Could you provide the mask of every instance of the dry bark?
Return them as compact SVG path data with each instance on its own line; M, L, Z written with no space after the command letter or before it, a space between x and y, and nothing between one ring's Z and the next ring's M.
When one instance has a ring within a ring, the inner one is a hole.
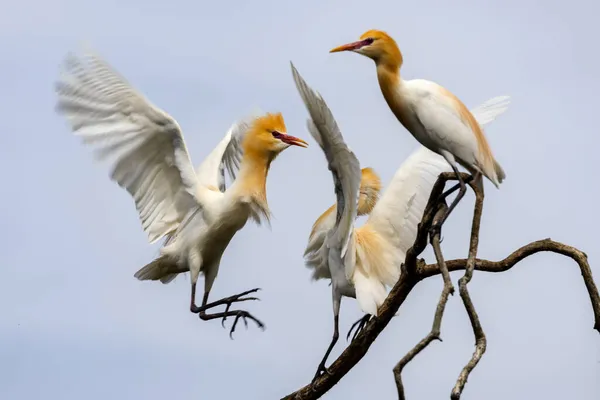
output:
M449 296L454 290L448 272L464 270L465 274L459 281L459 293L470 319L475 338L475 350L472 357L460 374L451 393L451 399L459 399L470 373L476 366L485 351L486 341L484 332L468 292L468 284L475 270L487 272L503 272L512 268L524 259L540 252L553 252L570 258L578 264L586 288L589 295L594 315L594 329L600 333L600 295L593 279L591 270L585 253L573 247L548 239L532 242L516 250L504 259L497 261L482 260L476 258L479 235L479 227L483 203L483 193L474 185L469 183L476 195L475 207L468 258L444 261L439 242L439 234L431 236L431 243L434 248L437 263L427 265L424 260L417 258L427 246L427 240L433 222L446 208L445 202L438 201L447 181L457 179L453 173L445 173L440 175L433 189L417 233L416 241L407 253L405 262L402 266L402 274L379 310L379 315L371 320L328 369L330 373L324 374L315 381L282 398L282 400L311 400L320 398L345 376L365 355L376 338L382 332L404 302L414 287L422 280L440 274L444 281L444 287L437 306L431 331L408 353L400 360L394 369L394 374L398 389L399 399L405 399L401 378L401 369L432 341L440 338L441 325L444 309ZM463 180L467 180L468 175L462 174Z

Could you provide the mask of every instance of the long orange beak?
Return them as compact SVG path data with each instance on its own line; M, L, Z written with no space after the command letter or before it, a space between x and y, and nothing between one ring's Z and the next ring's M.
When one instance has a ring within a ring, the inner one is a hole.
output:
M290 135L284 134L280 135L280 140L288 144L306 148L308 147L308 143L301 139Z
M332 53L344 51L351 51L359 49L364 46L369 44L367 41L363 40L359 41L358 41L339 46L332 49L328 52Z

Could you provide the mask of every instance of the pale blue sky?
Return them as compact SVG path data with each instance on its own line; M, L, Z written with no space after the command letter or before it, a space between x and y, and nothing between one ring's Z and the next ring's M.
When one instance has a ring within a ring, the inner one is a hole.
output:
M0 17L0 132L0 169L4 171L2 190L2 278L0 288L0 398L13 400L54 399L277 399L309 381L330 339L332 326L331 295L326 282L313 283L301 257L313 219L334 202L332 180L322 153L304 128L306 114L291 77L288 61L292 60L305 79L324 96L363 166L375 167L386 184L417 143L396 121L379 92L372 62L355 54L328 54L329 48L355 39L368 28L384 29L396 38L405 56L404 77L431 79L449 88L471 108L496 95L512 95L510 110L487 128L487 136L508 177L499 191L488 183L479 256L495 259L532 240L549 237L578 247L587 252L598 283L600 274L596 208L598 199L597 174L592 168L598 146L597 119L600 92L597 17L600 7L596 1L514 0L483 2L420 0L415 2L334 0L226 2L170 1L4 0ZM108 166L95 163L92 156L54 112L53 84L62 58L85 40L143 92L180 122L195 165L212 149L235 119L256 108L284 113L289 133L311 141L308 149L290 148L272 165L267 192L274 217L271 230L250 225L235 237L225 255L212 295L216 298L260 286L262 301L249 307L267 326L267 331L239 329L233 342L219 322L203 323L188 311L189 279L180 277L170 285L136 281L132 274L156 255L159 247L148 245L129 195L108 179ZM496 276L476 273L470 288L488 338L488 351L469 381L463 399L552 399L595 400L600 398L600 342L587 295L575 263L556 255L537 255L511 272ZM391 370L396 361L428 331L442 281L436 277L420 284L363 360L324 399L394 399L396 394ZM473 352L472 332L457 295L450 299L442 332L444 340L424 352L404 372L409 400L446 399L461 368ZM469 195L447 224L443 246L447 258L466 256L472 199ZM344 332L360 314L354 300L343 301L340 327ZM338 355L345 343L341 340L333 354Z

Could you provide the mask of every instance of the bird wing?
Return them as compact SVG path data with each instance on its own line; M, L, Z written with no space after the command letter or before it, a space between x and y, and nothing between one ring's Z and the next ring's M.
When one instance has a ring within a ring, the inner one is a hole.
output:
M311 118L307 122L309 132L319 144L324 152L333 177L337 201L335 225L328 231L326 245L330 248L334 247L340 249L342 259L345 255L354 229L354 223L357 213L361 176L360 164L354 153L349 149L331 112L326 103L320 95L309 87L292 64L292 72L296 86Z
M422 127L437 143L443 143L443 147L452 154L470 165L476 165L478 161L478 145L472 128L461 118L460 111L450 97L444 92L442 87L432 82L421 80L410 80L411 86L416 94L414 108L415 116Z
M308 267L314 269L313 274L313 279L316 280L326 278L331 279L330 272L326 261L327 255L322 249L326 249L325 242L327 238L327 233L335 226L336 220L336 205L334 204L321 215L314 223L304 253L305 262Z
M395 277L397 272L390 269L398 267L404 260L406 251L413 245L416 238L418 225L421 220L432 189L440 173L452 171L448 163L439 155L422 146L409 156L396 172L389 185L372 211L366 224L356 231L359 237L364 237L363 243L371 243L371 248L376 249L378 255L375 259L373 254L363 254L363 259L373 261L361 263L368 269L367 273L375 273L383 282L396 283L389 277ZM483 103L471 111L479 124L483 127L505 111L508 106L508 96L499 96L491 99ZM377 234L369 235L370 231ZM368 240L370 236L376 239ZM397 260L389 262L392 258Z
M143 228L152 243L176 229L191 207L202 205L203 188L198 182L180 127L174 118L154 105L127 83L128 82L98 56L88 51L79 55L71 54L65 59L63 71L56 85L58 96L57 111L66 117L75 133L83 138L84 143L96 146L95 153L100 158L112 157L115 163L110 178L128 191L134 199Z
M495 120L495 118L502 114L507 110L510 103L510 96L498 96L488 100L476 107L470 110L472 114L475 118L481 127Z
M443 144L443 148L467 165L477 168L498 187L499 181L494 158L482 128L475 117L456 96L444 88L432 82L424 80L413 80L408 82L409 89L415 94L413 108L417 121L421 126L436 142ZM503 112L503 100L497 104L482 105L482 109L478 110L482 119L489 122L489 116Z
M434 184L441 172L451 171L450 167L444 158L422 146L421 146L407 158L396 172L387 188L371 213L365 225L365 229L371 229L388 244L387 250L399 255L399 262L404 262L404 254L413 244L417 234L417 227L420 222ZM385 277L394 275L394 271L385 272L386 268L398 269L399 265L371 265L374 274L382 276L382 281L389 281Z
M196 169L196 173L199 182L209 188L213 188L217 189L221 192L225 192L226 188L225 175L225 170L227 170L231 178L235 179L236 173L239 168L243 154L243 152L241 144L244 136L249 129L251 123L250 119L236 121L229 129L224 137L213 150Z

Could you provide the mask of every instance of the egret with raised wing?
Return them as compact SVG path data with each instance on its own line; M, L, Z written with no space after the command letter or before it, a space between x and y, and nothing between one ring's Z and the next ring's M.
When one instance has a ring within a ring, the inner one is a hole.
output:
M481 124L467 108L453 93L436 83L422 79L404 80L400 75L400 69L403 63L403 56L394 39L385 32L378 30L369 30L362 35L358 41L334 48L330 52L352 51L372 59L375 63L380 88L389 107L400 122L422 145L444 157L458 177L460 190L457 196L436 228L438 229L466 192L466 186L458 174L457 163L467 169L482 188L481 174L485 175L497 188L505 178L505 172L492 154L491 148L484 134ZM498 107L508 108L508 96L497 97ZM454 188L443 194L444 197L453 192Z
M190 310L204 320L235 317L230 334L232 334L239 319L250 319L263 329L263 323L244 310L229 310L233 303L257 299L246 296L260 289L252 290L209 303L208 297L218 272L223 253L234 235L250 218L258 223L269 220L270 213L266 195L266 183L269 167L278 154L292 145L307 147L307 143L303 140L287 134L283 117L280 113L268 114L237 122L198 168L194 170L180 127L173 117L156 107L98 56L90 51L79 55L71 54L66 58L63 71L56 85L58 96L57 111L66 117L75 133L83 138L84 143L96 146L95 153L101 158L110 157L115 162L111 178L130 193L134 200L144 230L152 243L165 238L159 257L138 271L134 276L141 280L159 280L167 284L180 273L191 272L191 291ZM204 276L204 294L201 306L196 305L196 284L201 272ZM208 314L207 310L220 305L226 306L225 312ZM226 189L225 168L235 181Z
M292 64L292 72L297 88L310 116L307 122L308 130L325 154L333 179L337 202L318 218L310 235L305 255L306 265L314 270L313 279L331 279L334 320L334 332L332 340L318 368L314 379L327 370L325 364L328 357L339 337L339 313L342 296L356 298L362 311L367 314L352 326L359 324L357 333L372 316L377 316L379 308L387 296L388 289L398 280L405 255L416 239L418 225L422 217L432 188L440 173L452 170L444 158L422 146L410 155L397 171L379 201L376 194L381 189L379 178L369 168L361 171L358 159L348 147L330 110L320 94L310 88ZM488 123L505 110L495 98L483 104L473 111L476 118L481 117L480 124ZM354 228L355 219L361 214L369 214L365 225Z

